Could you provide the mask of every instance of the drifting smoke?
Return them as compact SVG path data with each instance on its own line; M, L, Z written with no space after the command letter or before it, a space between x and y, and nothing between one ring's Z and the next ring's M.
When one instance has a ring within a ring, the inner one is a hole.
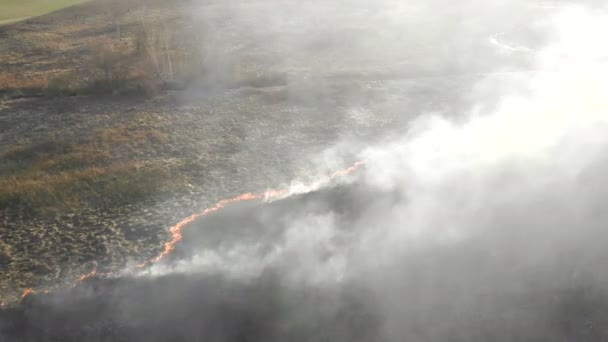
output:
M608 146L608 48L602 43L608 30L608 16L602 8L561 3L494 2L471 1L458 5L440 1L406 4L396 1L310 2L306 4L230 1L202 15L209 24L230 14L236 31L252 34L255 48L281 51L271 58L294 85L294 104L318 100L307 80L332 88L328 77L343 74L379 81L389 74L406 81L387 80L383 96L351 102L346 113L369 113L356 118L364 122L373 118L407 116L407 125L390 128L356 156L367 164L355 172L313 191L296 190L277 201L256 200L233 204L193 222L180 231L182 239L171 255L144 271L112 279L93 279L74 289L25 298L22 306L1 312L0 327L8 339L163 341L167 340L256 341L604 341L608 336L608 273L603 266L608 259L607 237L608 160L603 153ZM429 114L413 95L405 108L389 102L407 82L442 75L476 75L474 80L457 78L467 88L455 91L459 100L447 98ZM339 156L351 156L362 143L344 132L343 140L317 158L323 164L340 164ZM217 35L218 57L230 46ZM408 109L421 114L411 119Z

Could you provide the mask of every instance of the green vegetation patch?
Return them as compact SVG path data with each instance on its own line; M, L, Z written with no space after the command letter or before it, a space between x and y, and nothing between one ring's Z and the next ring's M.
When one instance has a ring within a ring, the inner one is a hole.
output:
M70 6L88 1L89 0L0 0L0 24L8 23L26 19L32 17L41 15L55 11Z

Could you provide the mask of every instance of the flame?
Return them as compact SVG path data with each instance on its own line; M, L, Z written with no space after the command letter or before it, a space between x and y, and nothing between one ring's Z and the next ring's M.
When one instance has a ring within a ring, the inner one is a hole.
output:
M94 277L98 275L96 267L93 270L86 274L81 275L79 278L79 282L83 282L90 278Z
M31 288L27 288L22 294L21 298L22 300L26 298L28 295L33 294L36 292Z
M84 274L79 277L79 282L75 284L74 283L74 287L80 283L87 281L89 279L96 277L107 277L112 275L112 272L102 273L98 272L96 262L93 270L88 273Z
M254 200L267 200L280 198L289 195L289 189L270 189L257 194L251 193L245 193L232 198L220 200L212 206L191 215L183 219L176 224L169 228L171 239L165 243L162 251L155 257L136 265L137 268L143 268L147 266L158 262L170 254L175 250L176 246L183 238L183 229L189 224L204 216L218 211L228 205L233 203ZM332 175L325 179L328 182L353 173L366 164L366 161L358 161L348 168L334 172ZM111 276L112 272L104 273L98 273L96 265L91 272L79 276L78 281L72 286L77 286L78 284L94 277L104 277ZM23 293L21 297L22 300L29 295L36 292L31 288L27 288ZM4 306L5 302L1 302L0 306ZM48 289L43 292L48 294Z
M137 265L138 268L142 268L150 264L156 263L171 253L175 248L177 243L183 239L183 231L184 227L201 217L217 211L229 204L238 202L263 199L266 200L281 197L289 194L289 189L269 189L262 193L255 194L251 193L246 193L233 198L220 200L214 206L207 208L184 219L173 226L169 230L171 234L171 239L166 243L162 252L154 258ZM329 181L333 181L337 178L346 176L356 171L366 163L363 160L355 163L351 166L345 169L337 171L328 178Z
M345 169L337 171L329 177L330 181L340 177L343 177L353 173L366 164L366 161L358 161L351 166Z

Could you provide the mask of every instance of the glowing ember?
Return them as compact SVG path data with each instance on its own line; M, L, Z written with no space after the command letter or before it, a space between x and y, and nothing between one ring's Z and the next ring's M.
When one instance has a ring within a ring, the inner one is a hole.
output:
M23 299L29 295L35 293L33 289L31 288L27 288L22 294L21 298Z
M86 274L81 275L79 278L80 282L81 282L89 278L97 275L97 273L96 269L95 269L90 272Z

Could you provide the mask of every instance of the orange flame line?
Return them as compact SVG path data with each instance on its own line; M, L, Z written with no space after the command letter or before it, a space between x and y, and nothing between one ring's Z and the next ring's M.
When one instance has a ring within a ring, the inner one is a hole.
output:
M289 193L289 189L271 189L262 193L254 194L250 193L246 193L233 198L218 201L214 206L207 208L184 219L169 229L171 234L171 240L165 243L164 249L159 255L152 259L137 265L137 267L141 268L159 261L171 253L175 248L177 243L183 239L183 230L185 226L193 222L199 218L215 212L232 203L260 199L269 199L279 197ZM329 181L348 175L354 172L364 165L365 161L360 161L347 168L336 172L329 177Z
M366 164L366 162L364 161L358 161L348 168L347 168L343 170L336 171L333 175L331 175L329 179L330 181L340 177L343 177L352 173L356 171L360 168Z
M23 293L21 297L22 301L24 299L31 294L33 294L36 292L31 288L27 288Z
M158 262L170 254L175 250L176 246L183 238L183 229L189 224L195 221L199 218L218 211L228 205L233 203L252 200L277 198L289 194L289 189L269 189L264 192L255 194L251 193L246 193L232 198L219 200L216 204L201 211L193 214L183 219L168 229L172 238L164 244L164 249L155 257L136 265L137 268L143 268L147 266ZM345 169L337 171L328 178L328 181L332 181L338 178L346 176L353 173L366 164L366 161L358 161L351 166ZM91 272L81 275L78 282L73 285L74 286L96 276L111 276L113 272L103 273L98 273L96 265ZM35 292L32 288L28 288L23 293L21 297L22 299Z

